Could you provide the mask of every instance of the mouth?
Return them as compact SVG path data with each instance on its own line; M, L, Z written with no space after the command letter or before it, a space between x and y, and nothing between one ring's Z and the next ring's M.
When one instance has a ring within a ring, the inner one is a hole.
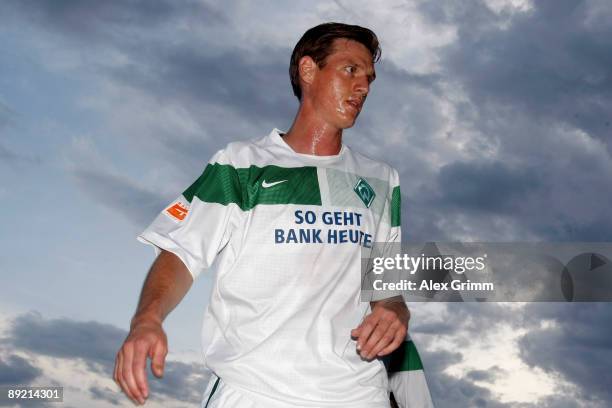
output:
M359 99L349 99L348 101L347 99L347 104L351 107L357 112L360 112L361 109L363 104L363 100Z

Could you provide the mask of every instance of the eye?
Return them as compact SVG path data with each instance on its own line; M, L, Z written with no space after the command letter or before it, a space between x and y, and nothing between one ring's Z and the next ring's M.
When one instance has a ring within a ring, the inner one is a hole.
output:
M345 67L345 71L351 74L355 73L356 69L356 67L352 65L350 65Z

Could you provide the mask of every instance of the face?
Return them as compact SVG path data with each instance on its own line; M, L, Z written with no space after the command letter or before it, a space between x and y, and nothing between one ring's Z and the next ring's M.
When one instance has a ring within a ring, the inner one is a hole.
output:
M333 52L327 57L325 66L320 69L315 65L312 71L311 81L308 85L307 97L311 99L314 109L318 117L328 124L338 129L344 129L352 127L362 108L369 90L370 83L375 79L375 73L371 54L364 45L355 41L344 39L336 39L333 44Z

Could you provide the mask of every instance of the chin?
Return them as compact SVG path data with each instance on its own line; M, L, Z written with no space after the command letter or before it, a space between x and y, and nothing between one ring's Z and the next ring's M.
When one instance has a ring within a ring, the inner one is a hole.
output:
M353 121L346 122L343 124L342 129L348 129L354 126L356 121L357 120L351 120Z
M356 122L357 117L353 117L351 118L345 118L342 120L338 122L338 127L341 129L346 129L350 128L354 126Z
M338 115L330 119L327 123L338 129L342 130L347 129L353 127L356 122L357 116L349 115Z

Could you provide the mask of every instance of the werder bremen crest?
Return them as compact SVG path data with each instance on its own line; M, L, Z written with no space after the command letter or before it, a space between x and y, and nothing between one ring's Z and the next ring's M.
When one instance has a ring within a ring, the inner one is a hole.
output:
M372 188L363 178L359 178L356 184L353 189L365 205L368 209L369 208L374 199L376 195Z

